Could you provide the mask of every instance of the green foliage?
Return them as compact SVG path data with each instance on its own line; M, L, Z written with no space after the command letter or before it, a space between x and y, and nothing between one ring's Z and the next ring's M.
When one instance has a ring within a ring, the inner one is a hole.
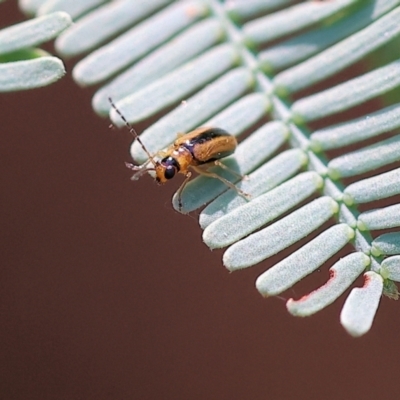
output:
M41 17L0 30L0 92L5 92L29 89L47 85L59 79L65 74L65 70L62 61L55 57L50 56L47 52L33 47L52 39L69 26L72 22L68 14L63 12L60 12Z
M249 203L218 181L203 177L192 179L183 192L183 212L190 212L210 203L199 213L205 241L211 248L228 247L222 259L229 271L252 266L278 253L318 230L319 234L262 274L257 280L256 287L263 296L277 295L322 266L331 257L336 259L330 270L331 276L327 283L301 299L287 301L288 311L297 316L308 316L331 304L364 272L365 282L363 288L353 288L344 305L340 322L351 335L359 336L370 330L382 293L397 300L398 294L394 281L400 281L400 222L399 218L400 174L399 118L400 54L397 45L400 34L400 0L342 0L328 1L254 0L203 0L165 1L117 0L100 6L103 1L86 0L74 5L66 0L23 0L20 5L27 11L39 14L62 9L73 13L76 23L56 40L57 51L64 56L74 56L93 50L76 65L72 75L80 86L103 84L93 97L93 108L104 117L111 109L107 98L111 96L128 120L134 124L156 114L163 116L143 132L142 139L152 153L169 145L175 138L176 132L186 132L200 125L220 126L239 137L245 130L253 132L224 163L250 178L236 183L242 190L253 195ZM136 162L146 162L146 155L138 143L133 143L131 153ZM352 245L354 250L339 260L337 254ZM374 209L373 202L387 198L385 207ZM110 117L116 125L123 125L119 117L113 110ZM373 100L372 109L356 107ZM233 178L224 170L221 175ZM363 203L363 213L357 208ZM172 202L177 209L177 198Z

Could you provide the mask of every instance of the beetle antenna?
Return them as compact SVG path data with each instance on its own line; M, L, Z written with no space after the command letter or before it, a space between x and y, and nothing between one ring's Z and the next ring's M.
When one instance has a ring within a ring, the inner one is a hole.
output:
M127 120L125 117L117 107L110 96L108 99L112 107L117 113L121 118L129 130L129 131L132 135L134 139L138 141L142 148L145 152L150 160L151 160L153 164L155 164L153 156L150 153L147 149L134 128L133 127Z

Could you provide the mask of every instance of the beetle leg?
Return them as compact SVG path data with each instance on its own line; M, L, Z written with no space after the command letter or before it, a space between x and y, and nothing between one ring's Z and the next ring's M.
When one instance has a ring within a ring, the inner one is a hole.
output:
M125 162L125 166L129 169L135 171L139 171L143 169L143 165L136 165L132 163L128 162Z
M178 204L179 212L181 212L182 208L182 193L187 183L190 179L192 174L189 170L185 175L185 179L179 188L177 192L178 200Z
M248 176L246 175L242 175L240 174L228 167L220 161L219 160L215 160L214 163L214 165L218 166L225 170L226 170L232 174L233 175L241 179L242 180L247 180L248 178Z
M228 180L222 177L215 173L193 166L191 166L195 171L201 175L203 175L209 177L215 178L221 181L230 188L234 190L241 196L248 200L252 197L251 196L240 189L234 184Z
M146 167L150 162L151 164L151 160L147 160L144 164L140 165L136 165L132 163L125 162L125 166L130 169L134 171L135 171L135 173L131 178L131 180L137 180L144 174L150 170L155 170L152 168L146 168Z

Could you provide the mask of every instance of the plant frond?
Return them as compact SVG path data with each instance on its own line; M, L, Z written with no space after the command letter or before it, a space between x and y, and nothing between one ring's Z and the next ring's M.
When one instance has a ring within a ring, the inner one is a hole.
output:
M329 1L253 0L208 0L162 1L117 0L109 2L84 0L73 6L66 0L22 0L20 5L27 13L66 10L73 14L76 24L57 38L56 48L63 56L74 56L91 51L75 67L73 75L78 84L85 86L102 84L93 97L93 108L101 116L110 115L114 124L121 125L119 117L110 107L108 97L112 97L127 119L133 124L157 114L162 116L140 136L150 152L156 152L174 141L177 132L187 132L201 125L220 126L239 137L245 132L252 132L223 163L250 178L235 184L253 197L247 201L218 181L201 176L189 182L182 195L183 211L190 212L207 205L199 215L204 240L210 248L228 247L223 256L224 265L231 271L252 266L303 240L303 244L257 278L256 287L265 297L280 294L339 254L345 257L333 262L327 283L298 300L288 299L288 311L295 316L308 316L331 304L364 272L365 285L361 288L353 288L344 305L340 319L343 326L352 336L360 336L370 329L382 294L395 299L399 294L393 281L400 281L400 150L398 130L400 123L400 52L394 50L380 58L386 48L398 49L400 33L400 0L343 0ZM146 162L146 155L138 143L132 143L131 154L136 161ZM377 208L375 202L383 199L386 205ZM172 203L178 209L176 195Z
M64 12L56 12L0 30L0 92L5 92L29 89L44 86L52 83L61 78L65 73L65 69L61 60L40 49L34 47L54 38L69 26L72 22L70 16Z

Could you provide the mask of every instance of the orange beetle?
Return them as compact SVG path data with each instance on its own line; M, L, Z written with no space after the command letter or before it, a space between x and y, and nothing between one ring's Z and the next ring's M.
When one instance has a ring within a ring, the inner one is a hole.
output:
M207 127L198 128L186 134L180 135L176 141L168 148L153 155L149 152L134 129L118 109L109 97L111 105L125 123L133 136L139 143L148 156L148 160L143 164L139 166L131 163L126 163L127 168L136 171L131 180L136 180L145 173L149 171L155 171L155 180L160 184L164 184L178 173L185 174L185 179L178 190L178 200L179 212L182 208L181 195L192 174L190 168L199 174L218 179L228 186L236 191L240 195L248 199L250 196L238 188L231 182L215 173L209 171L209 168L215 165L227 170L242 180L244 177L222 164L219 160L234 153L237 146L236 138L224 130L219 128Z

